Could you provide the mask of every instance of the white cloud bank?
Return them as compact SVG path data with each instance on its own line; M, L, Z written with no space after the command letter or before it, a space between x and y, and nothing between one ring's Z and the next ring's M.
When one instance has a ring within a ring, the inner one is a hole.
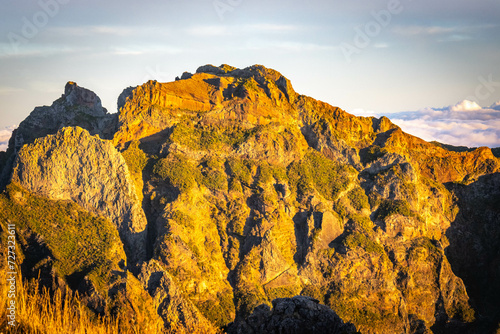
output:
M436 141L457 146L477 147L481 146L496 147L500 147L500 101L488 107L481 107L475 102L465 100L457 104L442 108L427 108L417 111L400 112L389 114L385 114L391 121L399 126L406 132L428 141ZM379 117L383 114L358 109L350 111L356 115L369 116L371 115Z
M2 130L0 130L0 151L6 151L8 146L8 142L12 134L12 131L17 127L16 125L12 125L12 126L7 127Z

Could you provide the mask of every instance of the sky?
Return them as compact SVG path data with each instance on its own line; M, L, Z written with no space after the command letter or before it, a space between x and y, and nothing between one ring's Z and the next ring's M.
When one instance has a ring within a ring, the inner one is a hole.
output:
M428 140L440 140L452 145L500 147L500 113L496 104L500 99L500 2L496 0L419 0L281 1L241 0L150 0L146 1L116 0L1 0L0 27L0 150L4 150L10 133L36 106L49 105L62 94L67 81L73 81L97 93L109 112L117 112L116 100L123 89L154 79L163 82L172 81L186 71L194 73L199 66L227 64L241 68L257 64L276 69L290 79L296 91L342 108L357 115L388 116L406 131ZM460 113L451 110L459 104Z

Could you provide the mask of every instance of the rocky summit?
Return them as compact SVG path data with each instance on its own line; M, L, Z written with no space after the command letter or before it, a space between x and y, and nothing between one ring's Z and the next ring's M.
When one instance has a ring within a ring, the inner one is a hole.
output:
M69 81L61 97L50 106L36 107L14 132L7 152L1 156L0 238L6 245L9 224L16 226L17 262L25 282L34 278L37 285L52 291L78 292L83 307L102 318L123 319L139 333L386 333L496 333L500 318L500 161L488 147L459 152L450 146L427 142L404 132L387 118L355 117L341 109L295 92L290 81L277 71L258 65L245 68L205 65L168 83L150 81L140 86L126 88L118 99L118 113L108 113L95 93ZM6 263L1 261L0 282L5 283ZM1 256L7 259L7 247L0 248Z

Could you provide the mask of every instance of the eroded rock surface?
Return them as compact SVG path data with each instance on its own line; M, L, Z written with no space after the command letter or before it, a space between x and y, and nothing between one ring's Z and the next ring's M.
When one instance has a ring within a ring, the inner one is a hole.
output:
M72 200L88 210L108 218L114 223L121 236L131 263L136 263L146 258L146 231L147 221L137 196L135 188L130 179L128 168L123 158L110 142L91 135L84 129L76 127L60 129L55 135L49 135L23 147L18 154L14 164L12 181L20 185L31 192L55 200Z
M295 334L310 334L317 333L332 334L357 333L354 325L350 324L345 324L336 313L326 306L319 304L318 300L309 297L299 296L291 298L282 298L273 300L272 305L272 309L267 305L263 304L255 308L252 314L243 320L230 325L228 333L233 334L276 334L280 333Z
M69 82L63 97L50 106L35 110L22 127L23 140L15 140L18 150L11 152L15 167L8 169L12 181L33 193L54 200L70 200L89 211L109 218L120 233L129 263L137 264L130 279L134 292L141 288L163 321L163 328L180 332L213 332L236 320L231 330L243 333L288 330L292 333L309 326L320 331L340 329L343 321L353 323L361 333L485 333L498 325L498 249L498 176L500 162L487 147L467 152L453 152L405 133L386 118L354 117L341 109L295 92L290 82L281 73L258 64L241 70L227 65L207 65L170 83L151 82L125 89L118 99L119 113L115 116L106 115L96 95Z
M110 138L116 129L117 114L108 114L107 110L102 107L101 100L95 93L72 82L68 82L65 87L64 94L50 106L36 107L30 114L19 126L15 131L13 135L15 140L13 144L15 149L18 150L25 144L32 143L35 139L50 134L54 134L63 127L78 126L87 130L93 135L98 134L102 138Z

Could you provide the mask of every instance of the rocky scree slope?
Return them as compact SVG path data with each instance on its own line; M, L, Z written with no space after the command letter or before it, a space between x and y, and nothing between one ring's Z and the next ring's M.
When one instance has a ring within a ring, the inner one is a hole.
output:
M4 221L20 220L27 276L44 267L45 281L83 291L94 311L103 313L111 305L121 305L124 313L142 309L155 314L145 326L161 325L176 332L216 332L219 327L238 332L259 332L259 328L279 332L279 324L320 318L324 308L316 305L306 318L271 320L282 316L275 303L273 311L264 308L277 298L309 296L324 304L362 333L404 333L491 332L498 326L499 262L498 174L500 162L487 147L468 152L452 152L405 133L386 118L355 117L336 107L296 93L289 81L277 71L256 65L241 70L224 64L219 67L208 65L171 83L150 82L125 89L118 99L119 114L105 114L96 95L69 82L63 96L50 107L37 108L13 135L3 173L4 184L9 184L0 199L6 205L28 206L27 198L49 208L68 203L93 218L84 226L94 226L92 219L104 219L110 231L119 236L113 247L122 257L102 253L117 270L101 270L89 253L82 267L62 270L64 245L51 237L50 221L24 218L15 212L6 213ZM59 115L44 124L42 113ZM68 209L60 213L70 222L74 214ZM45 246L47 257L32 251ZM70 223L59 228L72 229ZM128 296L129 303L119 297Z

